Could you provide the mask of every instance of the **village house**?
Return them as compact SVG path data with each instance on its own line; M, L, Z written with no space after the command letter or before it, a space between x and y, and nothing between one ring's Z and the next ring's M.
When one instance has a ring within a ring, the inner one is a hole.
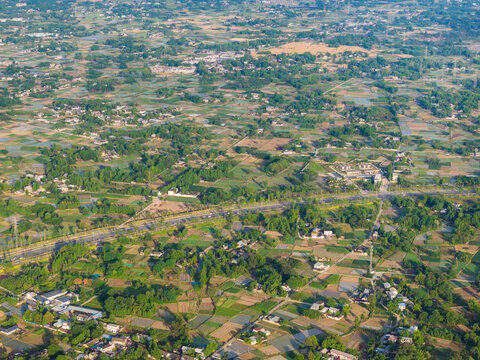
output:
M109 323L105 325L105 330L110 333L115 334L116 334L121 330L121 326L118 324Z
M393 300L397 297L398 293L398 291L394 288L393 287L391 288L387 291L387 295L391 301Z
M266 335L267 336L271 335L270 334L270 332L263 327L259 328L256 328L252 330L255 333L262 333Z
M330 266L325 264L324 263L319 261L314 264L313 269L314 271L323 272L329 269Z
M345 352L334 349L331 349L330 352L330 359L333 360L356 360L357 358L356 356L349 354Z
M113 353L114 349L115 351L115 346L114 344L110 342L110 343L101 344L95 349L102 353Z
M102 317L103 315L101 311L93 309L77 306L69 305L65 307L56 307L51 309L61 314L59 315L65 314L69 315L76 316L77 320L81 322L92 320L96 320Z
M0 331L2 334L7 335L11 335L19 331L20 331L20 329L17 324L14 325L7 328L1 328Z
M120 337L112 337L111 341L116 347L120 347L124 348L127 347L130 341L131 340L127 337L122 336Z
M263 321L279 326L281 322L281 318L275 315L270 315L263 319Z

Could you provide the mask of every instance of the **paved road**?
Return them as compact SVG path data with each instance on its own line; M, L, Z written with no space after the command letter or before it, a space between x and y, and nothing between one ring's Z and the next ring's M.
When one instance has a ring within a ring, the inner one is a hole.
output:
M39 244L35 244L24 249L16 249L10 250L8 256L13 263L18 263L28 259L37 258L58 250L62 247L69 244L84 243L89 243L94 244L112 240L119 230L127 235L138 232L147 231L155 231L157 225L161 224L164 226L174 226L187 223L198 220L207 220L226 216L230 211L235 215L241 215L250 212L258 212L284 209L292 206L292 201L266 205L253 205L239 209L227 210L214 210L207 214L186 214L173 218L168 219L160 218L149 220L138 223L132 223L121 225L115 228L102 229L98 229L91 232L71 236L64 240L59 240L53 243ZM454 190L449 190L443 191L438 190L434 191L413 191L400 193L396 192L362 194L344 197L338 195L314 200L318 203L328 204L339 200L346 201L356 201L368 198L375 198L384 200L400 194L408 196L429 195L437 194L454 195L466 194L466 193ZM307 203L310 201L305 200L296 202L297 205ZM5 260L3 254L0 258L0 262Z

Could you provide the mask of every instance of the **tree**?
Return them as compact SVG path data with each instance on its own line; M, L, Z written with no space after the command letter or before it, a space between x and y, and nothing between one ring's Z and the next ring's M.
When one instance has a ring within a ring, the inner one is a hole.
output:
M188 230L187 229L185 225L179 225L176 230L175 232L175 236L182 238L185 236L186 236Z
M207 358L210 355L217 349L218 345L215 341L211 341L206 347L204 351L204 354Z
M48 355L52 358L53 358L59 355L64 354L64 353L62 349L58 344L52 344L48 346Z
M474 299L473 298L468 301L468 307L471 312L475 313L479 313L480 311L480 303L479 303Z
M50 324L54 321L54 316L51 312L47 311L43 316L42 323L43 325Z
M337 335L329 335L328 337L323 340L322 345L323 348L333 348L341 351L345 351L347 349L345 345L341 343L340 337Z
M307 337L305 341L305 346L310 347L316 349L319 345L317 337L312 335L312 336Z

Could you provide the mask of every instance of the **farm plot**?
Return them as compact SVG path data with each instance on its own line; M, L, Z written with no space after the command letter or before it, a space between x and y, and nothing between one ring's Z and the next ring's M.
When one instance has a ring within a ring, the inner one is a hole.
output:
M264 296L259 294L254 294L256 295L243 295L236 303L238 304L245 305L249 307L261 302L264 301Z
M214 307L213 302L211 298L203 298L201 301L199 308L200 311L213 311L214 309Z
M225 342L227 341L241 329L243 328L243 325L238 324L228 321L223 326L211 333L211 336L218 339L219 340Z

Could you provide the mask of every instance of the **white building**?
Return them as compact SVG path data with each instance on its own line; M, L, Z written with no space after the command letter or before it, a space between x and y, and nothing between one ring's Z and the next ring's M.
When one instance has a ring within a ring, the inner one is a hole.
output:
M387 291L387 295L391 301L395 299L398 295L398 291L396 289L392 287L393 288L391 288Z
M116 334L121 330L121 326L117 324L108 323L107 325L106 323L105 329L106 331L111 333Z
M322 272L328 270L330 266L325 264L322 262L316 262L313 267L314 271L317 271Z
M357 357L353 355L335 349L331 349L330 354L331 355L330 359L349 360L357 360Z

